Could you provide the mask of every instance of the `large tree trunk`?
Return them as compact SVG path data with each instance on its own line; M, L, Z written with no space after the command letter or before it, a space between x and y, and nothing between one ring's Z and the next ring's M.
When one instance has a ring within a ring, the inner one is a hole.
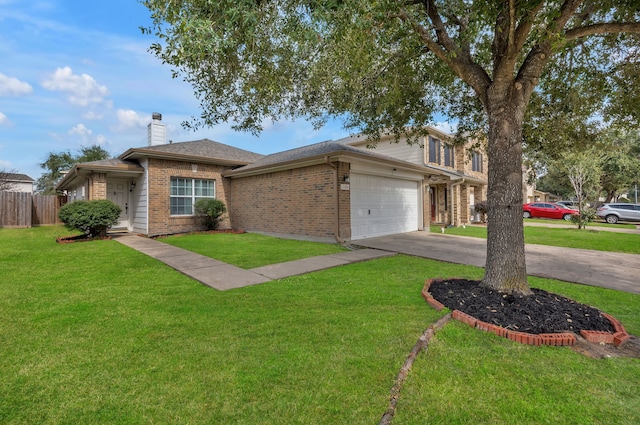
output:
M488 161L488 193L487 197L488 219L487 260L482 286L506 293L531 294L526 274L522 212L523 197L522 192L522 126L524 114L524 104L521 94L515 85L505 85L498 87L494 85L488 90L486 107L489 120Z

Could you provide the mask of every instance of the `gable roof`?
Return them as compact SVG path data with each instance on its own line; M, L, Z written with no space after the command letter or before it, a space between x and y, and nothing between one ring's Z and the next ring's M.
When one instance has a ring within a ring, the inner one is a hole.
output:
M7 178L4 179L7 181L25 183L33 183L35 180L25 174L15 173L6 173L3 175Z
M207 139L201 139L201 140L173 143L129 149L118 157L123 160L149 157L193 161L226 165L245 165L261 159L264 155L259 154L217 142Z
M336 141L326 141L265 156L256 162L236 169L226 171L222 174L226 177L240 177L260 174L287 169L296 168L338 160L351 159L359 159L367 161L382 162L401 168L423 172L431 168L418 165L391 157L355 147ZM439 170L432 169L433 174L442 174Z
M108 172L112 175L116 175L120 177L126 177L137 176L144 173L144 169L138 163L131 161L127 161L117 158L108 159L74 164L73 166L56 185L56 190L63 190L76 185L85 180L85 177L94 172Z

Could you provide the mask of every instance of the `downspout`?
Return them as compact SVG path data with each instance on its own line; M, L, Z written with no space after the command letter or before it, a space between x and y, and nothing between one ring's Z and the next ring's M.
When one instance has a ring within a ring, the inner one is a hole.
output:
M466 179L464 177L452 182L451 183L451 201L450 205L451 211L451 221L450 225L455 228L454 221L454 213L455 209L454 204L454 187L462 184L465 183Z
M338 166L329 161L329 157L325 155L325 163L334 169L334 185L335 189L334 196L334 227L334 237L337 242L343 245L346 241L339 236L340 230L339 197L339 186Z

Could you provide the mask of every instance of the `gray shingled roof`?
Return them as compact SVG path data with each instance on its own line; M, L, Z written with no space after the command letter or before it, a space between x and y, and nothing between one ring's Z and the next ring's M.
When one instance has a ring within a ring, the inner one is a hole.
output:
M82 168L90 168L91 166L104 167L114 167L116 168L125 166L130 167L141 167L135 162L123 160L119 158L111 158L109 159L100 160L76 164Z
M416 165L396 158L372 152L371 151L350 146L340 142L330 140L285 151L265 156L261 159L251 164L238 168L233 172L243 172L255 169L264 168L274 165L288 163L340 153L347 154L353 154L361 157L364 156L385 161L397 163L403 163L415 169Z
M25 174L15 173L6 173L5 175L7 180L10 181L30 182L34 182L35 180Z
M207 139L202 140L172 143L162 145L150 146L129 149L119 157L125 159L129 157L136 157L152 155L156 156L166 154L169 156L178 156L197 157L210 160L222 160L226 162L234 162L240 164L248 164L261 159L264 155L259 154L217 142Z

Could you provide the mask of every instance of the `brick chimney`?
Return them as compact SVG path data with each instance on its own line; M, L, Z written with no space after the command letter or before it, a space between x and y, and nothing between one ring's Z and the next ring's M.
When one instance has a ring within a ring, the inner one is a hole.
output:
M148 146L163 145L167 143L166 129L166 125L161 122L162 118L162 114L155 112L152 115L152 122L148 126Z

